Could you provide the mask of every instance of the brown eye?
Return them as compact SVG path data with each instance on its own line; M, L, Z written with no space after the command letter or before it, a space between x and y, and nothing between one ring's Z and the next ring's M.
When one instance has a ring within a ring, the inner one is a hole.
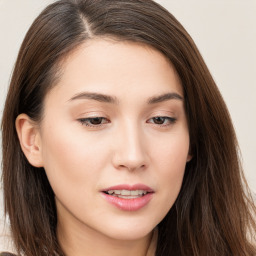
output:
M89 120L92 125L98 125L102 123L103 118L99 117L95 117L97 118L90 118L90 120Z
M176 118L163 116L157 116L152 118L151 118L146 122L149 123L150 123L161 126L167 126L175 123L176 122Z
M153 120L155 124L163 124L165 122L166 118L164 117L154 117Z
M100 126L104 124L109 123L109 120L105 119L107 118L101 117L92 117L90 118L84 118L77 120L83 125L91 127L95 127Z

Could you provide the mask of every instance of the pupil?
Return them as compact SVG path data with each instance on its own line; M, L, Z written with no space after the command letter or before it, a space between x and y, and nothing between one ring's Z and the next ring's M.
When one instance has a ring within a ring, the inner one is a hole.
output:
M158 124L163 124L165 120L165 118L163 117L155 117L154 120L155 123Z
M102 118L92 118L91 120L91 124L96 125L101 124Z

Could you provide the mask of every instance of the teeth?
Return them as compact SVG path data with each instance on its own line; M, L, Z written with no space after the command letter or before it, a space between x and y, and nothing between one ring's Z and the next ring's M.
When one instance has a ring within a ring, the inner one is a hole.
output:
M106 192L111 195L120 197L121 198L125 198L129 197L130 198L134 198L145 195L146 193L147 195L147 191L141 190L110 190Z
M127 190L121 190L121 195L123 196L127 196L131 195L131 191Z

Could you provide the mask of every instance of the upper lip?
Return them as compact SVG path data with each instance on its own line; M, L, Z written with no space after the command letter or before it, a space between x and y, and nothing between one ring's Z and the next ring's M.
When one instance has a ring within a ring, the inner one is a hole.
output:
M132 191L133 190L143 190L147 192L154 192L154 190L148 186L143 184L136 184L132 185L126 184L118 184L120 185L116 185L103 189L102 192L103 192L111 190L128 190Z

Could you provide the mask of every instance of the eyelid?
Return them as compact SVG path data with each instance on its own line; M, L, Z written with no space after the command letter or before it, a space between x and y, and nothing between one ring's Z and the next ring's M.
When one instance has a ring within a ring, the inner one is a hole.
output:
M101 128L102 126L107 124L110 123L110 120L104 117L98 116L90 116L92 117L81 118L77 119L81 124L87 127L92 128ZM98 120L101 121L101 123L97 124L92 124L91 122L91 124L89 123L96 119L100 119ZM104 123L102 123L102 119L103 121L104 119Z
M91 110L83 112L82 111L79 113L79 117L80 116L84 118L89 118L100 117L104 117L106 116L104 112L105 111L99 110L100 111L94 110L89 111Z
M169 116L157 115L158 116L154 116L148 119L147 122L147 123L151 123L156 126L159 127L166 127L164 128L171 126L176 123L177 119L177 118ZM162 123L164 124L158 123L160 124L153 122L155 121L151 122L149 121L152 120L157 119L155 118L160 118L164 119L164 123L165 122L167 121L168 123L167 124L165 123L166 124Z

